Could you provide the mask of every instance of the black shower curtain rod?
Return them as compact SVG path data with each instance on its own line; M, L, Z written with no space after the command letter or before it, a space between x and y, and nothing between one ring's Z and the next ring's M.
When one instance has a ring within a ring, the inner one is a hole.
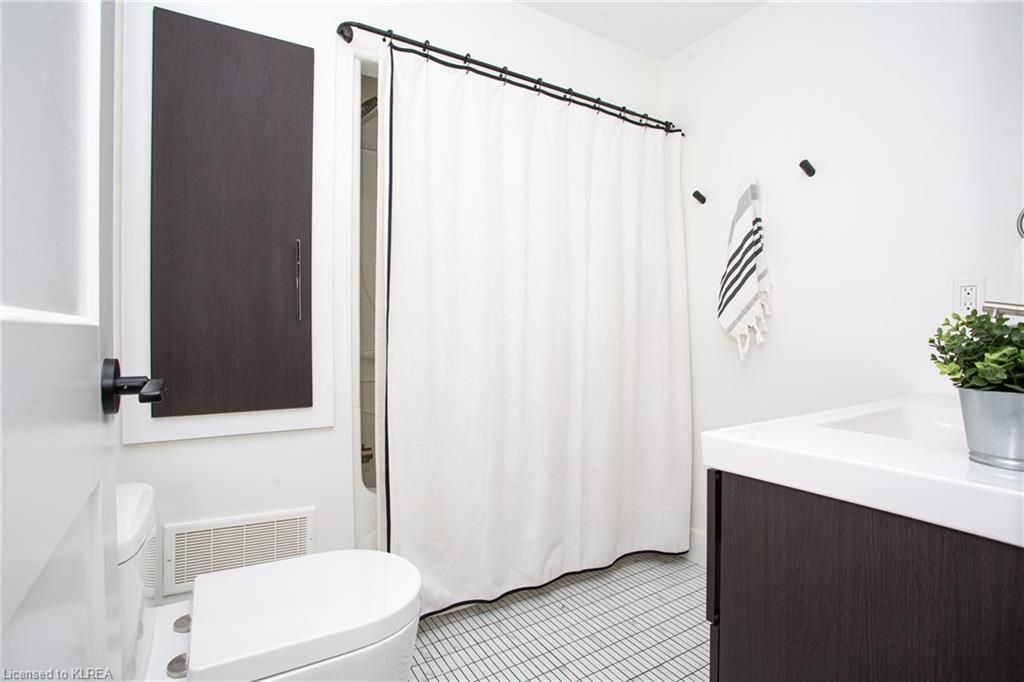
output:
M584 94L531 77L471 57L469 53L463 55L431 45L429 41L422 42L385 30L358 22L346 21L338 25L337 32L349 44L354 38L354 28L381 36L386 41L405 43L418 49L423 56L437 63L454 68L472 71L477 74L587 108L602 113L616 116L627 122L644 127L663 130L667 133L685 134L670 121L662 120ZM442 59L438 55L457 61L453 63ZM407 49L394 48L406 52L415 52Z

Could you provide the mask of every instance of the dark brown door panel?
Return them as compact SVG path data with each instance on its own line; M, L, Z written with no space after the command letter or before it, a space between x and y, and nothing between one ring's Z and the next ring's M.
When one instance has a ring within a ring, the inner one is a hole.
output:
M151 375L166 378L165 400L152 406L156 417L304 407L312 406L310 275L312 188L313 49L158 8L154 10L153 71L151 259Z

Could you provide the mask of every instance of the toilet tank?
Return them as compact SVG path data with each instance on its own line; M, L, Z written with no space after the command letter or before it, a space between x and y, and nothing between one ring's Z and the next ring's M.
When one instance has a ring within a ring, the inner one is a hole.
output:
M125 483L117 486L116 494L117 518L117 552L120 623L120 637L122 657L122 674L124 679L137 679L146 669L145 641L144 615L148 610L143 607L152 606L153 590L154 552L149 550L155 546L156 516L153 487L142 483Z

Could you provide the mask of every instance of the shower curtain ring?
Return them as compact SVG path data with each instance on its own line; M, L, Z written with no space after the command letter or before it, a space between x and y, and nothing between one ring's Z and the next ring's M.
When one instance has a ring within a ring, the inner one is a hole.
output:
M386 33L386 36L382 39L384 42L393 41L393 37L394 33L393 30L389 29Z
M466 73L469 73L470 69L470 64L471 54L467 52L464 58L465 69Z
M627 110L626 106L624 105L623 105L620 112L619 116L620 120L625 120L625 114Z
M425 42L424 40L423 48L424 56L429 56L430 45L430 41L426 40Z
M598 114L602 112L602 100L600 97L596 99L595 108L595 114Z
M571 104L572 102L573 93L573 89L569 88L564 98L567 104Z
M540 93L540 88L543 83L543 79L542 78L538 78L535 83L533 88L535 92L539 95Z
M507 79L508 68L507 66L503 66L501 70L501 74L500 79L502 83L502 85L506 85Z

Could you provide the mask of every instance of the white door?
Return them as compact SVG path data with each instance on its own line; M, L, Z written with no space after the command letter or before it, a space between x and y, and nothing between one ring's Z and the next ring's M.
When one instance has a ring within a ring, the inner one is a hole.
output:
M113 6L105 3L3 3L0 7L2 30L2 357L2 659L5 679L14 670L66 670L83 667L109 668L118 677L114 484L115 434L112 420L102 415L99 392L100 362L110 343L111 102Z

